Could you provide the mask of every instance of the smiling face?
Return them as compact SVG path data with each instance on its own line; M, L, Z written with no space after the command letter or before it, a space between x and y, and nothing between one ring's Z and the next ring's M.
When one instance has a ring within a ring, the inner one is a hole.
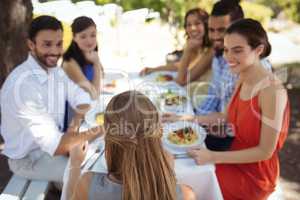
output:
M30 50L32 54L42 66L44 69L49 68L56 67L58 60L62 54L63 52L63 34L62 30L42 30L37 33L36 37L32 40L28 40L28 45Z
M94 51L97 45L97 31L95 26L89 26L89 27L82 31L75 34L74 36L74 40L77 44L80 49L84 52L89 52Z
M258 47L254 48L250 47L245 37L237 33L233 33L231 34L227 34L224 39L224 57L228 63L229 66L232 72L238 74L246 70L247 70L248 67L252 66L260 60L260 55L262 54L264 47L263 45L259 45Z
M187 17L187 21L185 29L188 36L188 38L200 40L203 39L205 32L204 24L203 23L199 17L195 14L191 14Z
M213 47L215 51L222 51L224 47L224 38L226 30L229 26L231 22L230 17L230 15L225 15L223 16L210 16L208 22L209 38L212 43Z

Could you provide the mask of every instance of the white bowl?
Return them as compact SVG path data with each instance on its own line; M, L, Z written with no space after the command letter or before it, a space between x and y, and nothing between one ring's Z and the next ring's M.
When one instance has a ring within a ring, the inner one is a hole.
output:
M167 150L174 154L181 153L186 153L187 150L194 147L201 147L204 145L204 141L206 136L206 132L202 127L195 123L183 121L178 121L178 122L166 124L164 124L164 128L163 143ZM179 129L185 128L188 127L192 128L195 133L197 134L198 138L194 143L185 145L180 145L172 143L168 140L168 135L175 131Z

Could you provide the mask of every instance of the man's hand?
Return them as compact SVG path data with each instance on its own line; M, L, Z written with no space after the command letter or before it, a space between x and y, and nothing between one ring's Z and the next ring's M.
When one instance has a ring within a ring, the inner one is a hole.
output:
M80 167L81 165L81 164L85 158L87 151L88 147L88 143L87 141L76 145L71 149L70 154L71 169L73 167Z
M85 133L90 135L95 137L90 138L92 139L88 141L91 141L97 138L98 137L100 137L104 135L105 133L104 127L102 126L96 126L98 127L94 127L85 132Z
M155 71L154 68L145 67L139 74L140 76L144 76L149 74Z

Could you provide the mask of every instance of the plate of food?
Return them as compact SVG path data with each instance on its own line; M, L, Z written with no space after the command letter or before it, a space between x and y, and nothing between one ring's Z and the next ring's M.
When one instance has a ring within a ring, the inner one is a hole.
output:
M93 127L97 126L101 126L104 125L104 112L96 111L92 111L88 113L85 116L85 120L89 125Z
M185 110L187 105L188 99L184 93L176 90L175 91L171 90L168 90L160 95L161 101L160 105L163 111L164 110L166 112L179 112L179 113Z
M177 95L173 95L175 96L171 96L164 99L165 102L163 103L167 106L177 106L185 104L187 102L187 98L185 96Z
M199 147L203 146L205 137L206 137L206 131L201 127L197 124L191 122L187 122L181 121L180 122L176 122L171 124L165 124L163 142L166 148L172 153L186 153L186 150L193 147Z
M111 70L107 70L109 71L105 71L103 81L103 92L106 93L115 93L123 86L127 79L127 75L125 73Z
M186 103L187 101L187 97L183 95L178 92L175 92L171 90L169 90L166 92L161 94L161 98L164 100L164 104L167 106L178 106Z
M172 76L169 74L158 74L158 75L155 80L158 82L165 83L166 82L173 81L173 76Z
M109 102L113 96L111 95L104 95L102 94L99 98L98 100L93 101L91 105L91 109L85 114L85 122L91 127L99 126L104 124L104 115L106 107Z
M145 76L145 80L147 80L160 84L168 84L173 82L177 72L163 71L159 72L154 72L150 74Z
M107 83L106 83L103 85L104 91L110 91L115 89L117 85L117 81L115 80L111 80L111 82Z

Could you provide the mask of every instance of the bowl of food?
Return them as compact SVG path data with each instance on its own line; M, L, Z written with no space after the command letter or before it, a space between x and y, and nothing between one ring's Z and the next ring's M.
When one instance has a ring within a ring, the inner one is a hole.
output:
M102 112L98 112L100 113L96 113L95 116L95 121L98 126L100 126L104 125L104 113Z
M104 123L104 112L102 112L98 110L91 110L93 111L89 111L85 116L85 120L88 125L92 127L98 126L102 126Z
M111 80L111 82L107 83L104 84L104 88L107 89L112 89L116 88L117 84L116 82L118 81L114 80Z
M178 91L168 90L168 91L161 94L160 99L161 97L160 105L161 109L165 112L174 112L179 113L183 112L186 108L188 99L187 98L184 94L183 92Z
M107 105L113 96L111 95L104 95L102 94L99 98L99 99L92 102L91 105L91 109L86 113L84 118L86 123L91 127L99 126L104 124L104 113Z
M127 74L121 71L120 72L115 70L109 69L108 69L104 72L103 83L103 91L101 92L107 93L114 94L118 92L119 90L128 85L128 79Z
M198 134L190 127L186 127L184 128L183 128L170 132L167 137L167 141L171 144L173 144L181 146L187 145L191 145L196 144L199 138Z
M173 152L174 153L185 153L187 149L194 147L201 146L204 144L204 140L206 135L206 131L201 127L197 124L189 122L176 122L174 123L165 125L164 132L163 142L169 151Z
M164 104L167 106L176 106L184 104L187 102L187 97L171 90L166 91L168 92L162 93L161 97L164 101Z
M171 96L164 99L166 107L167 106L177 106L185 104L187 102L187 98L185 96L177 95L173 95L175 96Z
M173 80L173 76L168 74L159 74L156 78L155 80L158 82L163 82L161 83L172 81Z

